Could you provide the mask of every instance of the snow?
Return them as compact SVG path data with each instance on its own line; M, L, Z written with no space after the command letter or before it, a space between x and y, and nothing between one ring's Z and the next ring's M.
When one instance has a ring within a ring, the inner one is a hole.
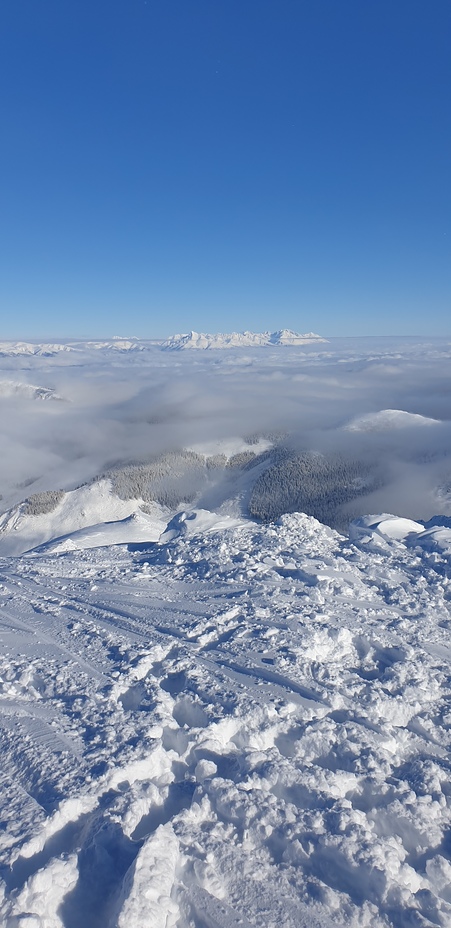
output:
M375 431L392 429L440 425L439 420L412 413L397 409L385 409L377 412L366 414L355 418L345 426L345 429L352 431Z
M395 540L401 540L410 547L419 547L425 551L432 551L437 550L443 558L447 559L451 557L451 528L446 525L435 525L429 526L415 521L387 514L376 516L366 516L353 520L350 526L350 537L366 543L375 537L388 538Z
M10 928L445 928L451 924L451 650L450 637L451 525L449 497L449 344L442 340L335 340L297 350L293 333L281 331L261 352L253 350L165 352L159 343L122 336L91 341L2 343L3 392L2 487L4 512L0 520L0 925ZM299 512L266 525L251 521L246 503L255 474L263 471L279 430L294 435L294 447L365 454L388 468L389 483L372 488L344 535ZM211 476L197 498L171 511L143 499L120 500L109 479L92 476L181 447L226 459L251 451L265 454L257 465L223 469L218 485ZM67 403L34 402L42 389L69 398ZM23 500L32 489L66 491ZM347 432L342 422L359 424Z
M179 858L179 843L170 824L159 826L155 833L146 840L139 851L134 866L134 871L124 888L124 903L120 910L119 917L117 922L118 928L128 928L132 925L152 925L152 928L176 928L179 914L179 907L171 898L176 876L176 870Z
M0 356L6 356L10 355L15 356L35 355L48 356L54 355L60 352L65 352L73 350L71 346L66 344L46 343L14 342L3 341L0 344Z
M247 523L242 519L233 517L226 514L222 515L207 510L199 509L193 509L189 511L183 511L175 515L173 519L168 523L165 529L158 538L161 543L166 543L173 540L181 535L187 535L225 530L241 525L245 527Z
M424 525L413 520L394 516L389 514L383 514L378 516L370 515L361 517L353 521L350 528L351 536L367 536L374 533L394 539L402 540L411 533L424 533Z
M419 545L425 549L437 549L443 557L447 558L451 557L451 529L446 526L436 526L432 528L426 529L416 537L411 537L408 542L412 545Z
M293 928L447 926L451 918L449 831L451 827L449 776L451 669L448 544L451 531L446 525L429 526L386 513L360 519L353 538L343 536L300 513L266 526L195 510L175 516L158 542L145 540L146 513L76 532L70 540L0 561L0 732L2 756L1 924L11 926L137 928ZM121 544L114 532L127 532L137 523L144 540ZM84 537L97 534L113 546L84 548Z
M193 332L186 334L177 334L165 339L145 339L114 336L110 339L103 339L81 341L72 339L64 343L53 343L0 341L0 357L53 357L63 352L90 353L108 353L123 354L145 352L154 347L166 349L248 347L266 345L275 345L300 346L314 342L326 342L327 340L312 332L301 334L285 329L275 332L256 333L248 332L212 335Z
M205 349L222 349L242 347L256 347L276 345L297 346L318 342L327 342L324 338L314 333L299 334L288 329L284 329L273 333L268 332L260 333L245 332L225 334L220 333L214 334L199 333L192 331L186 334L179 334L172 336L162 343L162 348L170 350Z
M100 351L106 350L111 351L123 352L144 350L138 339L122 339L118 337L113 337L112 341L91 341L87 342L85 347L89 350Z
M58 554L73 550L79 550L119 544L125 544L149 542L158 540L165 526L163 519L156 514L153 518L147 512L137 511L128 517L114 521L101 523L70 533L39 546L37 550L45 549L49 553ZM156 511L160 507L155 506Z
M258 454L270 449L273 445L272 441L261 437L252 442L252 444L238 436L232 436L225 439L203 440L202 442L190 444L187 450L191 450L206 457L218 455L224 455L228 460L235 455L245 452L251 452Z
M141 540L157 540L165 525L162 507L152 504L152 518L139 511L143 500L123 500L111 491L111 481L106 478L65 493L52 511L36 515L30 514L26 503L21 503L0 517L0 555L16 555L58 538L58 550L66 550L71 547L90 547L105 544L123 543ZM71 536L65 540L61 539L67 535Z
M52 390L44 387L36 386L35 385L8 380L6 381L0 381L0 399L7 399L11 398L16 399L45 400L60 400L64 399Z

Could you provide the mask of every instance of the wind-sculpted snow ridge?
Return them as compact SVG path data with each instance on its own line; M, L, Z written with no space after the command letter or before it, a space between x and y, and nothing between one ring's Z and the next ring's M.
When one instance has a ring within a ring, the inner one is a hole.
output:
M222 349L242 347L256 347L277 345L300 346L314 342L327 342L324 338L314 333L300 334L287 329L284 329L273 333L268 332L260 333L245 332L225 334L211 334L192 332L185 334L178 334L171 337L162 343L162 348L172 350L201 349Z
M449 640L450 529L436 521L429 527L388 514L360 519L350 540L303 514L288 515L269 527L232 519L215 524L211 513L187 513L172 520L161 542L52 554L45 550L0 562L0 719L2 802L0 922L6 928L29 924L36 928L266 928L405 928L451 924L451 827L450 750L451 651Z

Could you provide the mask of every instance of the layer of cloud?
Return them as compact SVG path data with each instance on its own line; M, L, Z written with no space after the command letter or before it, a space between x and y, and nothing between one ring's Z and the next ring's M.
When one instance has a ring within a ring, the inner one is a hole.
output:
M66 402L32 400L21 396L0 398L0 425L2 437L0 488L3 509L36 490L74 487L115 465L145 461L162 452L238 436L285 431L292 446L300 450L312 449L366 460L381 466L385 480L358 505L367 505L366 511L391 511L416 518L429 518L437 505L436 486L446 484L451 468L451 347L431 343L371 339L333 342L320 350L281 349L168 355L158 350L112 360L88 352L77 359L77 364L42 358L26 359L26 365L8 360L0 369L0 379L30 383L55 390ZM440 420L436 426L352 433L343 428L353 417L389 408L402 410Z

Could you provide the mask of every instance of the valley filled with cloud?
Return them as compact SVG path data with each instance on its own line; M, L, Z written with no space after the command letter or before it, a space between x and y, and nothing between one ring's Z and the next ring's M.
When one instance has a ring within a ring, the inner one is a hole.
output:
M2 804L0 915L6 928L29 924L43 928L269 928L405 928L448 925L451 915L451 814L449 780L451 673L449 589L451 546L451 434L449 414L451 342L428 339L335 339L294 344L235 345L233 337L215 336L214 342L193 333L179 348L130 338L99 342L1 343L0 424L2 430L0 542L0 728Z

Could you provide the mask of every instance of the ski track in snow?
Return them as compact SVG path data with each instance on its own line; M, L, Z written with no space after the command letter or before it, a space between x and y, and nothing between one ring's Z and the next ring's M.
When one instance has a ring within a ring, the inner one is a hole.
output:
M370 532L348 540L300 513L267 527L248 523L223 531L181 536L164 545L150 543L0 559L0 722L2 807L0 916L4 928L145 928L329 928L333 925L402 928L451 925L451 793L450 778L451 676L449 559L443 554Z

